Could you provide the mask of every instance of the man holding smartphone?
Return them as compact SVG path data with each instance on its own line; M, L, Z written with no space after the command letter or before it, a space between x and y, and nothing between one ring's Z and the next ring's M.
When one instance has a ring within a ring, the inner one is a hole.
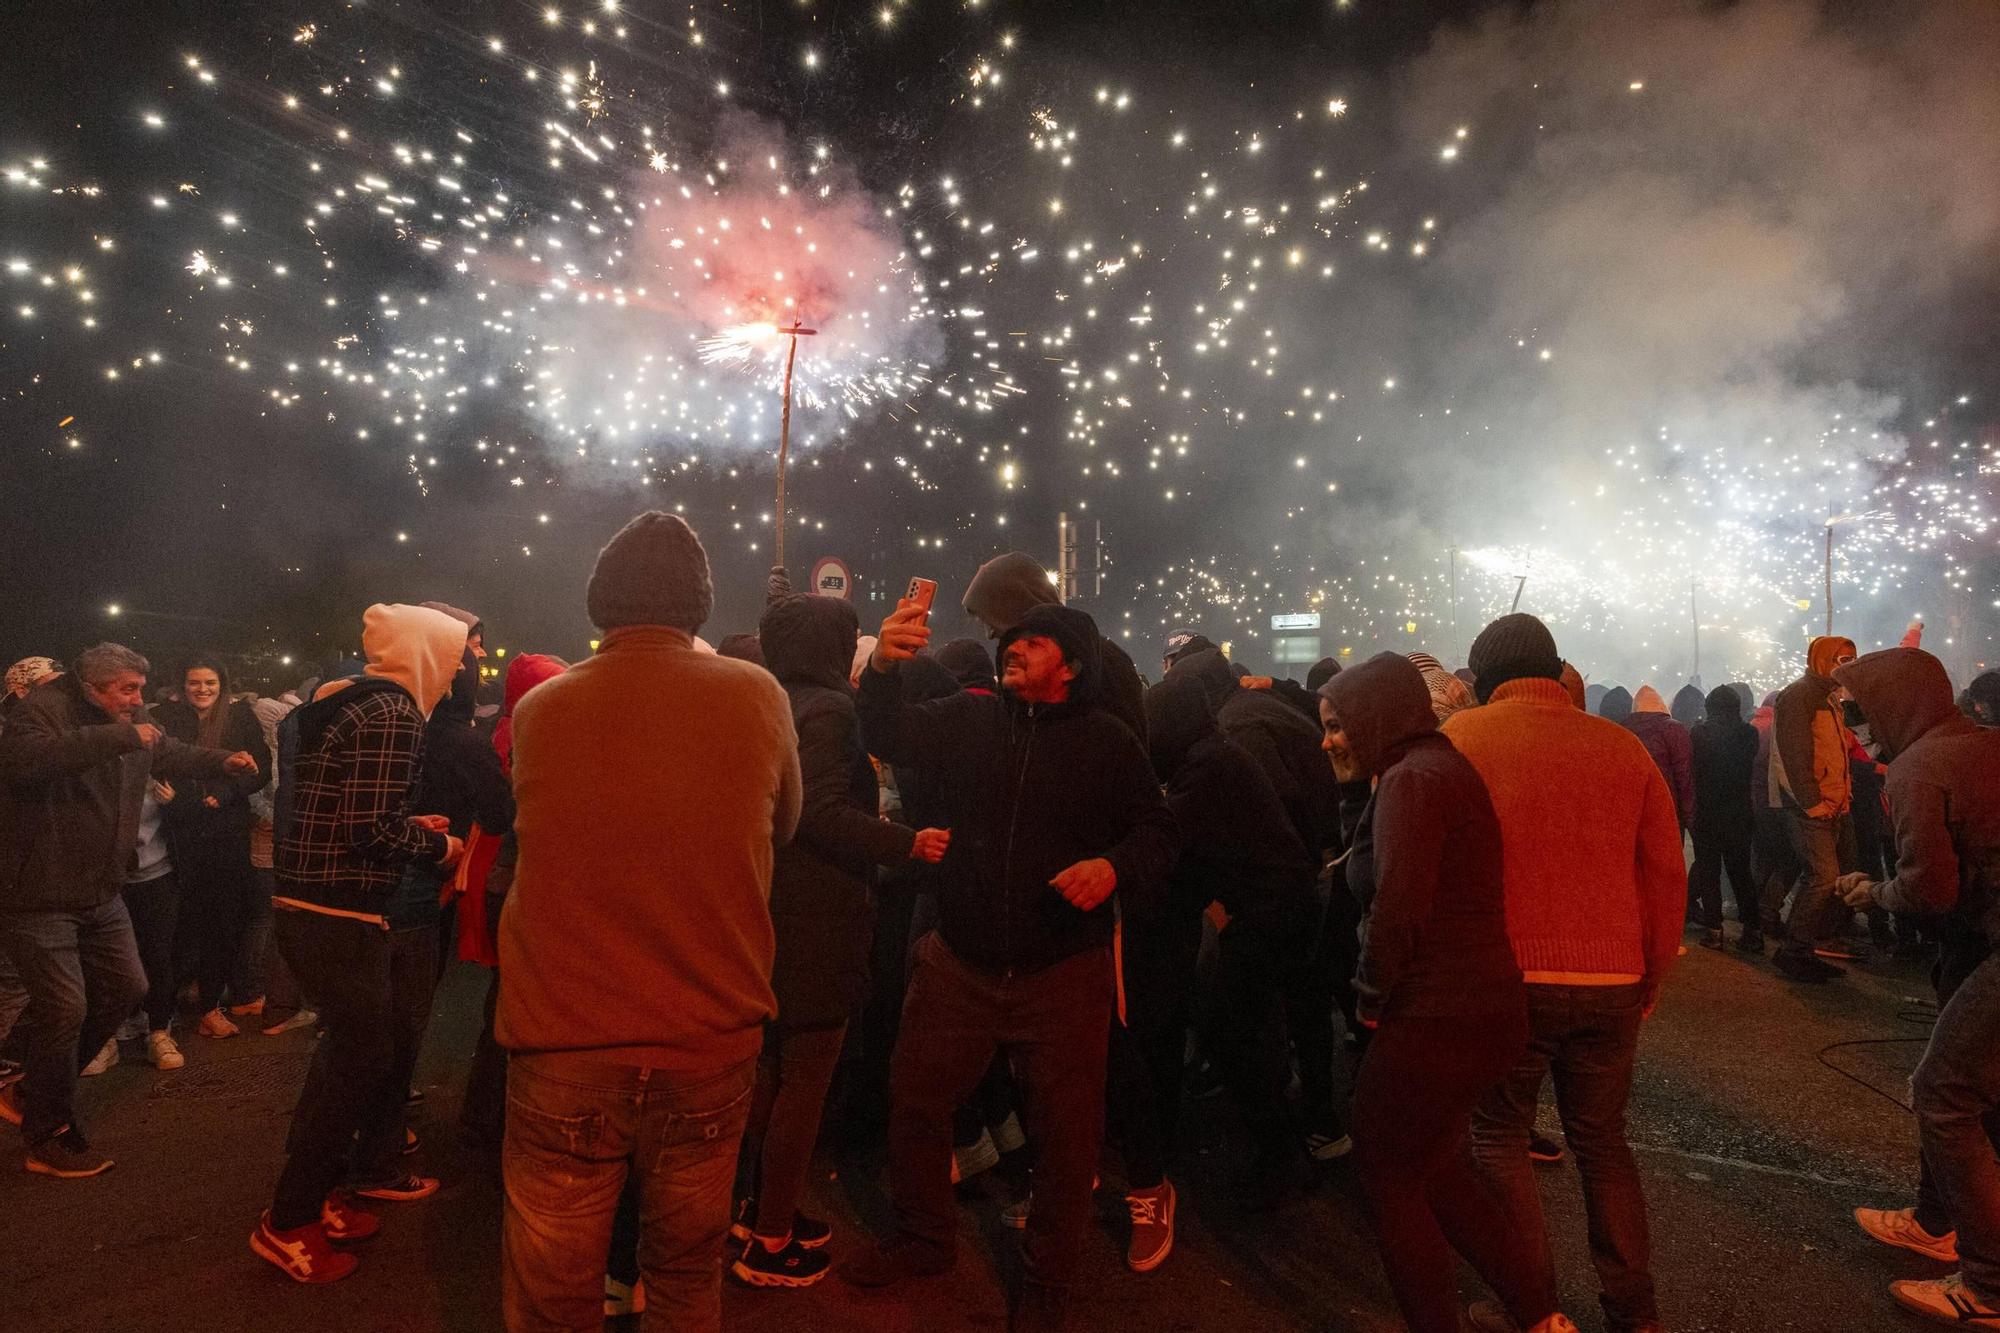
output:
M1074 1271L1089 1219L1092 1180L1102 1140L1107 1036L1115 1003L1113 893L1148 896L1161 890L1178 850L1179 836L1144 748L1126 726L1093 705L1101 688L1100 635L1088 614L1055 605L1035 606L999 639L1002 695L959 694L923 703L905 703L894 675L931 637L923 603L906 597L884 624L857 698L863 738L871 754L932 778L949 813L953 842L941 865L940 928L918 942L893 1069L890 1155L899 1233L846 1265L843 1275L856 1286L876 1288L946 1272L954 1263L957 1225L950 1176L953 1112L979 1081L997 1048L1008 1050L1022 1078L1039 1158L1017 1328L1062 1328Z

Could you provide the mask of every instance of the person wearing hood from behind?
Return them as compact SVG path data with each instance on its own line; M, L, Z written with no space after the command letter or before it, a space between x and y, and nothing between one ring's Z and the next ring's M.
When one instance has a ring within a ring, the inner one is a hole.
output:
M1958 709L1978 724L1990 728L2000 727L2000 671L1987 671L1974 678L1958 698Z
M828 1225L798 1211L825 1101L851 1016L866 994L874 924L873 867L906 861L939 862L950 842L948 830L916 830L876 817L877 779L859 738L847 672L859 639L855 609L842 598L793 594L766 608L758 630L767 666L788 694L798 741L803 797L795 838L775 854L770 907L777 942L772 978L779 1016L767 1025L738 1178L748 1183L735 1240L742 1242L730 1270L740 1280L757 1286L800 1287L819 1281L828 1267Z
M982 565L969 584L962 603L965 613L987 626L992 638L997 640L1015 627L1034 607L1062 605L1055 582L1039 563L1026 554L1015 552L1000 555ZM1102 682L1094 705L1123 721L1143 745L1145 738L1144 686L1131 658L1120 646L1100 633L1098 649Z
M1385 652L1329 681L1320 692L1325 751L1343 779L1377 779L1346 864L1347 879L1365 911L1358 975L1362 1021L1376 1028L1355 1087L1356 1162L1364 1197L1396 1300L1413 1333L1456 1333L1462 1327L1454 1249L1490 1283L1519 1327L1550 1332L1573 1328L1554 1308L1552 1285L1532 1284L1522 1222L1480 1177L1467 1148L1473 1109L1526 1053L1529 1033L1526 994L1507 930L1500 827L1480 773L1438 732L1433 695L1415 664Z
M1690 738L1695 796L1693 826L1694 861L1689 875L1691 895L1704 933L1700 943L1711 949L1723 948L1722 880L1725 872L1737 906L1743 941L1761 941L1761 897L1751 870L1755 812L1750 793L1759 739L1756 729L1740 717L1740 697L1727 685L1712 689L1705 699L1705 717L1691 728Z
M280 950L304 991L313 997L325 1028L293 1118L286 1161L271 1202L250 1239L251 1250L300 1283L329 1283L354 1271L356 1259L333 1245L365 1238L379 1229L379 1221L341 1188L356 1135L399 1111L409 1087L396 1079L389 903L411 862L449 868L464 851L442 815L415 814L412 803L427 720L450 689L466 646L466 625L446 614L416 606L377 604L363 617L364 676L330 682L285 720L293 735L288 771L281 773L276 835L275 931Z
M1896 848L1895 873L1879 884L1852 873L1839 880L1847 906L1940 918L1943 949L1934 975L1941 1012L1910 1084L1924 1167L1915 1210L1856 1210L1856 1221L1875 1239L1961 1267L1941 1280L1891 1282L1892 1297L1911 1310L1957 1326L2000 1326L2000 1034L2000 813L2000 731L1980 728L1956 710L1948 677L1938 659L1917 648L1901 647L1869 654L1832 670L1833 683L1846 690L1865 718L1868 745L1888 765L1886 789Z
M1062 1328L1087 1227L1104 1117L1106 1050L1115 997L1113 893L1130 910L1142 910L1162 892L1178 849L1178 831L1138 734L1096 703L1103 686L1100 633L1088 614L1058 605L1034 605L1000 638L1001 697L963 692L922 704L906 701L895 675L930 639L922 606L905 598L885 622L857 701L865 745L878 758L934 774L954 839L941 865L939 929L918 941L893 1068L890 1168L899 1234L845 1265L842 1275L857 1287L880 1288L952 1268L958 1228L950 1178L953 1113L985 1073L996 1050L1008 1050L1023 1081L1037 1155L1035 1203L1028 1221L1018 1329Z
M1608 720L1622 724L1633 712L1634 698L1630 691L1621 685L1612 684L1600 698L1597 711L1598 715Z
M1781 813L1788 843L1800 866L1794 900L1773 965L1795 981L1821 983L1845 973L1819 955L1822 936L1829 924L1836 880L1853 857L1852 784L1849 756L1851 735L1844 721L1834 670L1857 656L1853 641L1844 637L1824 636L1810 641L1805 672L1778 694L1774 707L1766 798Z
M1680 826L1685 831L1693 820L1695 804L1691 743L1687 728L1670 715L1666 702L1654 687L1643 684L1633 700L1632 710L1620 723L1640 739L1665 778L1672 793Z
M1674 720L1687 727L1691 727L1703 720L1705 713L1705 695L1698 685L1690 683L1681 687L1672 700L1670 712Z

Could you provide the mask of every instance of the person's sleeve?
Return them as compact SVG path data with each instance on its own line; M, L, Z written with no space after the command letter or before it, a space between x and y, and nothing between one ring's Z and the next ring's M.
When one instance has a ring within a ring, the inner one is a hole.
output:
M150 771L153 776L185 787L176 793L175 806L197 805L201 796L214 795L222 802L238 800L237 789L223 780L229 776L223 765L234 751L189 745L163 733L157 739L152 749Z
M856 807L847 797L857 741L853 719L836 708L813 708L798 718L798 754L802 783L802 803L795 840L800 844L839 858L859 854L875 864L889 865L908 858L914 842L914 831Z
M1675 774L1675 794L1682 824L1687 826L1692 824L1695 811L1695 790L1693 770L1692 739L1686 728L1677 725L1673 745L1676 753Z
M487 834L498 837L511 831L516 811L512 788L495 751L482 741L468 746L467 770L475 821Z
M1678 956L1687 908L1687 878L1682 835L1674 797L1660 771L1640 747L1640 757L1645 758L1642 797L1635 855L1644 951L1648 978L1662 978Z
M894 672L884 673L865 665L855 702L862 740L867 752L889 763L925 771L941 768L954 753L959 751L970 714L981 702L977 697L963 692L935 700L912 704L903 699L900 681Z
M1957 905L1961 884L1959 860L1947 820L1948 804L1944 790L1933 782L1905 781L1894 784L1889 801L1896 847L1896 862L1892 878L1876 886L1873 897L1887 911L1917 915L1943 914Z
M781 688L772 680L774 728L777 734L780 762L779 781L773 807L773 840L776 845L788 845L796 835L802 811L803 789L797 739L788 702Z
M142 746L134 725L121 721L63 730L51 713L29 702L17 707L0 736L0 782L17 787L41 785L83 772Z
M1128 728L1119 728L1121 734L1105 748L1103 801L1111 810L1113 827L1124 830L1118 841L1106 856L1116 874L1116 891L1128 903L1155 903L1164 893L1182 844L1178 823L1161 790L1149 757Z
M1367 918L1354 985L1365 1008L1379 1012L1409 970L1436 901L1444 835L1453 819L1432 776L1395 766L1378 783L1373 820L1374 896Z
M347 770L337 834L358 856L390 863L441 859L448 846L446 836L413 823L408 802L414 782L422 732L422 719L405 700L405 707L365 706L356 711L349 740L352 758Z
M1821 803L1815 760L1814 724L1816 711L1796 688L1788 687L1779 696L1775 705L1772 725L1773 763L1779 765L1793 799L1802 809L1811 810Z

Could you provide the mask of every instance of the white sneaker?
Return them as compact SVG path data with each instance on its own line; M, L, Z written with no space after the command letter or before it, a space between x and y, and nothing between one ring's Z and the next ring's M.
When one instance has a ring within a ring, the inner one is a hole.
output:
M1000 1152L989 1130L982 1129L980 1136L973 1144L965 1147L954 1147L951 1168L951 1183L957 1185L998 1165L1000 1160Z
M1885 1244L1909 1250L1939 1262L1956 1263L1959 1258L1955 1230L1935 1237L1915 1221L1915 1208L1895 1209L1856 1208L1853 1215L1860 1228L1871 1237Z
M180 1070L185 1064L185 1057L168 1031L162 1030L149 1033L147 1037L147 1059L157 1068L163 1071Z
M2000 1327L2000 1307L1983 1301L1967 1288L1960 1273L1953 1273L1941 1279L1896 1281L1889 1284L1890 1295L1905 1308L1943 1322L1963 1326Z
M101 1075L119 1062L120 1053L117 1041L115 1037L106 1041L104 1045L97 1054L81 1071L81 1076L90 1077Z

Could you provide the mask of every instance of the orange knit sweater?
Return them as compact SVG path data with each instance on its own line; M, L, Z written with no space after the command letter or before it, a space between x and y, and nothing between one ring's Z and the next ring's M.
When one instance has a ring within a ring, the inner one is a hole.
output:
M1507 926L1518 962L1527 981L1550 984L1609 984L1663 975L1677 956L1686 909L1687 880L1674 798L1641 741L1615 723L1576 710L1561 682L1521 678L1498 687L1487 705L1463 711L1448 719L1442 731L1481 772L1502 829Z

